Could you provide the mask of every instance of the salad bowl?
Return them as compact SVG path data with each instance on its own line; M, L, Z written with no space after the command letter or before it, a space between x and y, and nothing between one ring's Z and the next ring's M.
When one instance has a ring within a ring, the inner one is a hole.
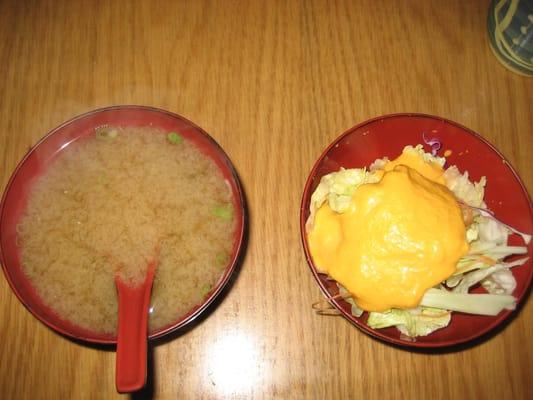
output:
M477 182L484 176L487 180L484 199L488 210L500 221L522 232L533 233L533 207L527 191L519 176L502 154L479 134L454 122L438 117L421 114L393 114L372 119L359 124L348 130L327 146L313 166L306 183L301 201L300 216L301 237L306 259L312 274L334 312L339 313L358 328L376 338L395 345L419 348L441 348L465 343L484 336L505 325L524 303L529 292L533 276L533 267L529 258L523 265L511 268L517 285L512 294L516 299L516 310L505 310L494 316L468 314L453 311L449 325L425 336L407 337L394 327L373 330L367 323L368 312L356 317L351 306L343 293L339 294L339 288L336 282L318 270L311 255L306 232L306 223L310 214L311 197L323 176L341 169L369 167L376 159L387 157L391 159L399 155L405 146L422 144L426 153L439 147L438 156L445 156L447 166L456 165L461 172L468 171L471 180ZM511 234L507 243L511 246L526 246L527 257L533 255L533 242L525 243L521 235ZM470 293L487 293L481 284L471 287ZM512 256L504 261L515 261L519 256Z

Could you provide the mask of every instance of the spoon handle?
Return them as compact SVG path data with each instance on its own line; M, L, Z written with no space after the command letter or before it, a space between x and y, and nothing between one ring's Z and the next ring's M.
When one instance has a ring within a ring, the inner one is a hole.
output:
M148 310L155 268L150 264L145 281L137 287L131 287L122 281L118 275L115 279L118 294L118 302L119 306L118 317L118 330L116 364L116 387L118 392L125 393L137 391L145 385L147 372L147 330Z

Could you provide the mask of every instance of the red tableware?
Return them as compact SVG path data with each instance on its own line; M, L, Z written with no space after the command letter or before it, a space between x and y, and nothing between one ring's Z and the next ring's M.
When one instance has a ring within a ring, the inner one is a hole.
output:
M485 175L488 182L485 192L485 202L500 220L524 232L533 233L533 206L525 187L517 174L500 152L478 134L454 122L438 117L420 114L394 114L375 118L357 125L344 133L326 148L314 165L306 183L301 203L300 218L301 237L307 261L314 276L323 293L329 298L339 293L335 282L326 279L326 275L318 273L310 254L305 231L305 223L309 215L309 206L311 197L322 176L342 168L358 168L369 166L375 159L387 156L392 159L398 156L406 145L424 144L423 135L427 138L437 138L442 144L439 155L446 155L447 165L457 165L460 171L469 171L470 179L477 181ZM351 306L342 299L334 299L330 302L346 319L365 332L381 340L398 345L425 348L445 347L467 342L486 334L508 319L514 312L505 311L494 317L462 314L457 312L452 312L452 320L449 326L424 337L419 337L414 341L404 340L396 328L373 329L366 325L367 313L358 318L350 314ZM519 305L527 296L533 277L533 266L530 258L527 263L512 270L517 282L517 286L513 294L517 299ZM521 239L513 235L511 244L522 244ZM533 241L528 246L528 256L533 255ZM483 289L479 287L471 292L484 293ZM431 151L430 147L425 145L426 151Z
M0 207L0 259L4 273L14 293L29 311L44 324L58 332L69 337L93 343L116 344L116 336L96 333L86 330L58 317L56 313L43 303L23 272L20 263L20 253L16 241L16 227L24 212L28 199L28 195L33 183L46 169L49 164L60 152L68 151L70 144L94 132L95 128L107 125L134 126L150 126L169 131L177 131L186 139L190 140L206 155L216 163L231 188L237 222L237 226L233 239L234 243L231 256L223 274L202 303L196 306L178 320L167 326L149 334L149 339L155 339L174 331L190 323L202 313L223 290L235 269L244 241L246 218L244 195L236 172L231 162L220 146L202 129L179 115L155 108L140 106L114 106L89 112L66 122L53 130L42 139L26 154L13 173L4 192ZM146 356L140 360L145 364Z
M114 276L118 297L118 319L116 359L116 389L121 393L127 393L137 391L145 385L147 372L147 334L149 309L152 286L157 265L157 260L148 266L144 282L140 286L132 287L120 279L119 275Z

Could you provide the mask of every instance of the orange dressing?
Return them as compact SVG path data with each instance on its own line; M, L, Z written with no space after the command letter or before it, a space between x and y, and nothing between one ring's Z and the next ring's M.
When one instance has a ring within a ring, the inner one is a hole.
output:
M327 203L317 211L313 229L308 236L310 250L316 266L344 286L353 296L360 307L368 311L382 311L392 308L413 308L418 306L426 290L445 280L455 271L458 260L467 252L466 231L460 208L451 191L443 185L442 169L437 163L427 163L415 152L404 152L401 156L385 165L383 177L379 182L361 185L354 193L349 207L343 214L332 211Z

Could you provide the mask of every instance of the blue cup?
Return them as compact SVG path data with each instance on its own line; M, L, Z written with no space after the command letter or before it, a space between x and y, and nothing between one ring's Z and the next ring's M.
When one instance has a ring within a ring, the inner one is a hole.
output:
M489 9L487 24L490 47L497 58L505 67L517 73L528 76L533 76L533 0L492 0Z

